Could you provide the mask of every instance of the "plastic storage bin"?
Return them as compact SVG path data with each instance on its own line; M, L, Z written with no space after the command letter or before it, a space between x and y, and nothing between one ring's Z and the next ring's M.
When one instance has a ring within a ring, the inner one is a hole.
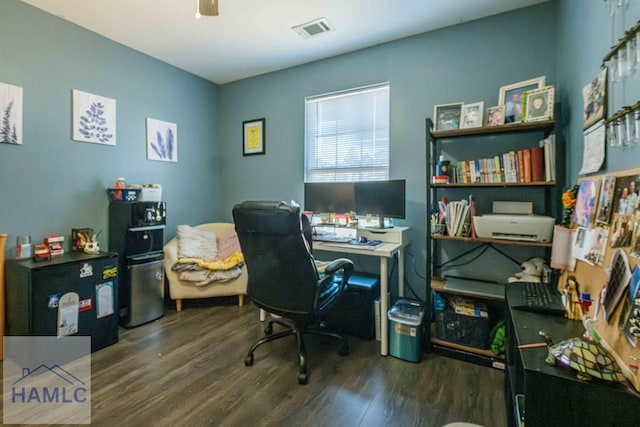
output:
M421 358L422 348L422 324L424 316L424 304L418 301L407 299L398 299L388 311L389 329L389 354L395 357L412 362L419 362Z

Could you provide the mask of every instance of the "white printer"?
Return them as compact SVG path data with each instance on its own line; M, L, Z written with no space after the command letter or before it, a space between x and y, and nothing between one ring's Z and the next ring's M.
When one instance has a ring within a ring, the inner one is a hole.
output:
M515 202L493 201L493 214L477 216L473 217L475 232L478 238L517 240L537 242L551 242L555 223L555 218L547 216L533 214L533 204L530 202Z

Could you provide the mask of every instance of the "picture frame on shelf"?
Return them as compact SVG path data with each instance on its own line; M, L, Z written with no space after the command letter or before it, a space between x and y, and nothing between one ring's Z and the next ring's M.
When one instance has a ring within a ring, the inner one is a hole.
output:
M258 155L265 154L265 118L243 121L243 156Z
M473 128L482 127L483 125L484 101L477 102L468 104L463 104L462 108L461 117L461 122L460 127L464 129L465 128Z
M584 102L583 107L583 118L584 122L583 129L587 129L600 120L604 118L606 114L607 104L606 89L607 91L607 67L601 67L598 75L583 88L583 98Z
M553 119L554 113L554 107L555 89L554 85L550 85L541 88L527 91L523 93L524 122L531 122L549 120Z
M499 94L498 105L505 105L504 123L517 123L522 121L523 114L522 103L522 96L524 91L536 89L546 86L546 76L542 76L503 86L499 90Z
M499 105L497 106L487 107L487 118L485 126L489 127L494 126L499 126L504 124L505 106L503 105Z
M460 129L462 108L464 104L460 102L446 104L434 105L434 121L436 131L451 130Z

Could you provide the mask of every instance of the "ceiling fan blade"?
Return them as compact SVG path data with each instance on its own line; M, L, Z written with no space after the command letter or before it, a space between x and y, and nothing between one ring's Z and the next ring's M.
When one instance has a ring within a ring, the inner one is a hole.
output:
M218 16L218 0L199 0L199 13L203 16Z

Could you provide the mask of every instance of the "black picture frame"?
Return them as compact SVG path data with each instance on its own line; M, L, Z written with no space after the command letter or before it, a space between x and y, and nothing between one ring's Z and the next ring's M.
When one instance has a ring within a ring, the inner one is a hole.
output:
M265 118L243 121L243 156L260 155L266 153L265 142Z

